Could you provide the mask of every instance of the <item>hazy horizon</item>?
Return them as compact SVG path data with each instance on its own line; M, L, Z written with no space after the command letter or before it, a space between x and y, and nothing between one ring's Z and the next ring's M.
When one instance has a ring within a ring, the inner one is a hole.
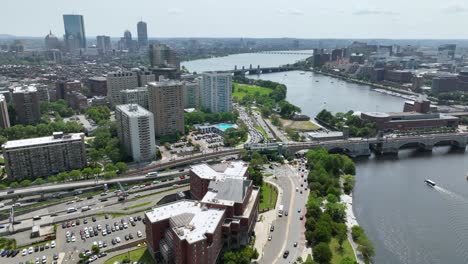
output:
M176 0L165 2L142 0L131 2L80 0L82 1L43 0L39 1L18 0L2 3L2 15L0 19L0 33L18 36L43 37L51 30L54 35L62 38L64 31L62 14L80 14L84 16L86 36L107 35L120 38L125 30L130 30L136 37L136 24L141 19L148 23L148 36L152 38L181 38L185 37L208 38L291 38L316 39L468 39L462 23L468 12L468 4L461 1L451 1L444 3L434 0L423 0L410 1L396 0L389 2L376 3L372 0L358 0L354 1L338 0L323 1L311 0L295 0L291 1L277 0L238 1L208 0L189 1L185 0Z

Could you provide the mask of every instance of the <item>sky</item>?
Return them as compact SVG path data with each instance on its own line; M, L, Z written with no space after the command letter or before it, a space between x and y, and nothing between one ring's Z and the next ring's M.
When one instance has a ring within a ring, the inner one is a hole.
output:
M51 30L56 36L63 36L64 31L62 14L80 14L84 16L86 36L106 35L117 37L123 36L123 32L128 29L136 36L136 24L141 19L148 23L148 37L251 37L258 38L275 37L310 38L344 38L461 39L468 39L468 1L433 0L251 0L83 0L0 0L0 34L9 34L19 36L44 36Z

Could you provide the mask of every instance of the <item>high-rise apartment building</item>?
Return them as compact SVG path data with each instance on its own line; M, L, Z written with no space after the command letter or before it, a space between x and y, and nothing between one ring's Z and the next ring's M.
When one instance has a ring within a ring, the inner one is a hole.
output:
M85 33L84 20L82 15L63 15L65 31L64 39L66 44L69 51L73 51L77 49L86 49L86 37Z
M201 99L202 107L212 112L228 112L232 111L232 77L230 73L207 72L203 74L201 90Z
M180 63L177 57L177 55L175 51L166 45L164 44L153 44L149 46L150 58L151 67L156 67L163 68L167 67L179 69L180 67Z
M155 132L156 136L172 135L178 133L183 134L185 133L184 124L184 105L183 101L184 87L184 83L179 81L162 81L160 82L152 82L148 84L148 96L149 110L153 113L154 117Z
M145 22L141 21L137 23L137 24L138 44L140 49L143 49L148 47L148 40L147 29L147 25Z
M36 88L32 86L21 86L19 87L15 87L13 91L13 103L16 114L17 123L25 125L32 125L37 124L40 120L41 115L40 110L39 96Z
M89 95L92 96L106 96L107 94L107 80L105 77L99 76L95 76L97 77L92 77L88 78L87 83L88 88L89 86Z
M111 72L107 74L107 96L112 105L119 104L120 100L120 91L127 89L133 89L138 87L138 77L136 72L127 71L125 72Z
M0 128L6 128L10 127L10 122L8 112L7 103L6 99L4 95L0 95Z
M86 166L86 162L84 137L84 133L65 134L62 132L54 132L52 136L27 139L7 141L2 147L3 154L5 161L5 166L8 177L11 180L33 179L75 169L81 169Z
M133 160L137 162L154 160L156 149L154 126L154 118L152 113L137 104L125 104L116 106L115 114L116 118L118 135L121 142L128 154L132 156Z
M196 80L192 82L185 82L184 97L184 108L199 108L200 106L200 80Z
M101 54L106 54L110 52L111 50L111 41L109 36L108 36L101 35L96 37L96 40L98 51Z
M148 91L147 87L137 87L139 88L131 89L126 89L121 91L120 98L120 103L123 104L137 104L148 110L149 109L148 102Z

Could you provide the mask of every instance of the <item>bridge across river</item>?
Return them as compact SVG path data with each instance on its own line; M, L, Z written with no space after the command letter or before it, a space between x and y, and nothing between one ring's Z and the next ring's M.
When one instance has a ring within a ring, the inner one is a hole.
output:
M284 155L291 155L299 151L310 149L323 148L330 152L342 152L352 157L365 156L369 156L373 150L376 154L397 154L400 148L417 148L426 151L431 151L433 147L437 146L448 145L458 149L465 149L468 141L468 133L451 133L449 134L436 134L412 136L376 137L377 138L352 138L340 140L324 141L318 141L299 143L284 143L246 144L244 148L251 151L268 152L278 152Z

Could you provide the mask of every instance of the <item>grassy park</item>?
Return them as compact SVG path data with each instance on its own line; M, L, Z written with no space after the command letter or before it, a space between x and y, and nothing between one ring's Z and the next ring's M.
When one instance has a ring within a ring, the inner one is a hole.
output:
M125 259L126 260L130 260L129 263L133 263L135 262L147 264L155 264L155 262L150 253L146 247L138 249L134 250L133 250L111 258L105 261L105 264L112 264L115 262L123 263Z
M294 130L302 132L307 131L315 131L320 129L320 127L310 121L296 121L284 119L280 119L283 127L286 129L286 128L290 128Z
M277 198L278 194L276 189L272 186L264 182L261 188L261 198L259 206L259 210L261 211L275 208Z
M350 259L355 260L355 256L352 248L351 245L347 239L343 243L343 248L344 249L340 250L337 238L332 238L331 242L330 243L330 249L333 255L332 259L330 263L333 264L340 264L342 260L343 259L347 257L352 258Z
M240 100L246 96L251 95L259 94L260 95L267 95L271 93L272 89L267 88L254 85L239 84L235 83L234 84L234 90L231 96Z

